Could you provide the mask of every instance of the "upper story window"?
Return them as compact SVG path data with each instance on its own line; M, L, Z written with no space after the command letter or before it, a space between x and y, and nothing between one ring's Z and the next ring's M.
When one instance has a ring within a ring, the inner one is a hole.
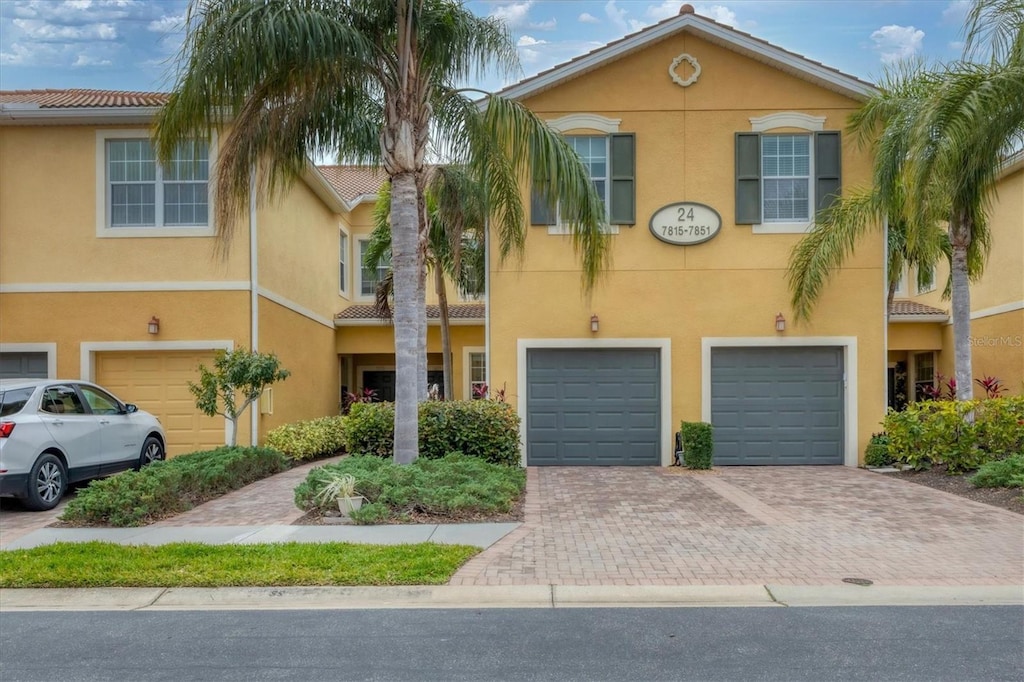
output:
M348 272L349 250L349 236L343 229L339 229L339 291L341 295L347 296L348 290Z
M917 293L920 294L929 293L935 289L935 274L934 267L931 271L922 273L923 272L918 271L917 289Z
M793 222L808 221L811 215L810 202L811 157L810 152L810 136L801 134L783 134L779 135L761 135L761 156L763 181L762 196L762 221L767 222Z
M754 233L802 233L810 229L818 212L828 208L841 193L841 141L839 132L823 130L825 119L796 112L785 112L751 119L753 132L735 133L735 223L752 225ZM768 132L774 130L803 128L809 132Z
M99 237L123 237L207 236L213 234L209 203L210 145L204 141L187 142L179 146L167 162L158 163L152 141L139 130L112 131L102 130L97 132L97 228Z
M607 210L608 202L607 190L608 178L608 138L604 136L567 136L566 139L580 157L587 169L598 194L604 202Z
M374 268L365 266L365 254L369 244L369 240L359 240L360 287L359 292L362 297L375 297L378 284L386 278L391 264L390 252Z

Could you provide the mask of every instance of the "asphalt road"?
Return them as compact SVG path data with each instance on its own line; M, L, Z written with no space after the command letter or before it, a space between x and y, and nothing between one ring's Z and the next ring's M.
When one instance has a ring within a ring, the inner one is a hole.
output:
M975 607L730 608L287 611L11 612L0 613L0 681L151 680L613 680L928 680L1024 680L1024 610L1020 607Z

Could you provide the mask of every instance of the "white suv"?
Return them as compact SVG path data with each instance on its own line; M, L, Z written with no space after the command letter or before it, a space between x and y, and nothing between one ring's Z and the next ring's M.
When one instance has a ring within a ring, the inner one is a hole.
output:
M22 498L26 506L35 510L48 510L57 505L71 483L141 466L165 458L165 432L156 417L118 399L97 385L88 382L38 379L0 379L0 496Z

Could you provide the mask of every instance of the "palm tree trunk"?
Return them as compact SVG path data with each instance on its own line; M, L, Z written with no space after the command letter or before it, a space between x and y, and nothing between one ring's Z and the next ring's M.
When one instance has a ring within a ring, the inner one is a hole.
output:
M453 376L449 314L444 274L439 266L434 268L436 289L438 296L440 315L441 344L443 359L443 388L445 400L454 400L452 380Z
M392 228L392 265L394 284L394 318L396 378L394 458L395 464L410 464L418 455L419 353L420 348L418 316L420 308L418 291L421 267L418 242L419 222L415 173L406 171L395 174L392 178L391 224Z
M897 287L897 282L890 282L888 288L887 298L886 305L886 321L888 322L892 308L894 300Z
M428 226L425 199L425 180L423 172L417 174L417 208L419 221L417 239L418 266L417 295L418 372L417 387L419 401L426 401L428 397L428 388L427 335L428 331L426 311L426 254Z
M949 233L952 246L951 265L951 296L954 343L954 360L956 385L956 396L958 400L971 400L973 396L972 361L970 339L971 330L970 311L970 296L968 272L968 252L971 230L966 217L961 216L959 220L950 221Z

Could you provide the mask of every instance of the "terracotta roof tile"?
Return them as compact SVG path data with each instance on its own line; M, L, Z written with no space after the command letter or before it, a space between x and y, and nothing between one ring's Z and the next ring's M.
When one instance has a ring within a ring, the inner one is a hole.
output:
M483 320L485 317L486 305L481 303L472 303L468 304L449 304L449 318L455 320ZM334 319L343 320L379 320L372 305L364 304L358 304L350 306L336 315ZM438 305L427 305L427 316L428 320L440 319L440 309Z
M350 203L362 195L372 195L377 193L381 185L387 179L384 170L364 166L344 165L318 166L318 169L342 198Z
M83 89L40 89L28 90L0 91L0 104L34 104L43 109L110 107L158 107L166 104L168 97L167 93L99 90Z
M892 303L889 309L890 316L915 316L924 315L947 316L948 314L946 310L941 309L910 300L899 300Z

